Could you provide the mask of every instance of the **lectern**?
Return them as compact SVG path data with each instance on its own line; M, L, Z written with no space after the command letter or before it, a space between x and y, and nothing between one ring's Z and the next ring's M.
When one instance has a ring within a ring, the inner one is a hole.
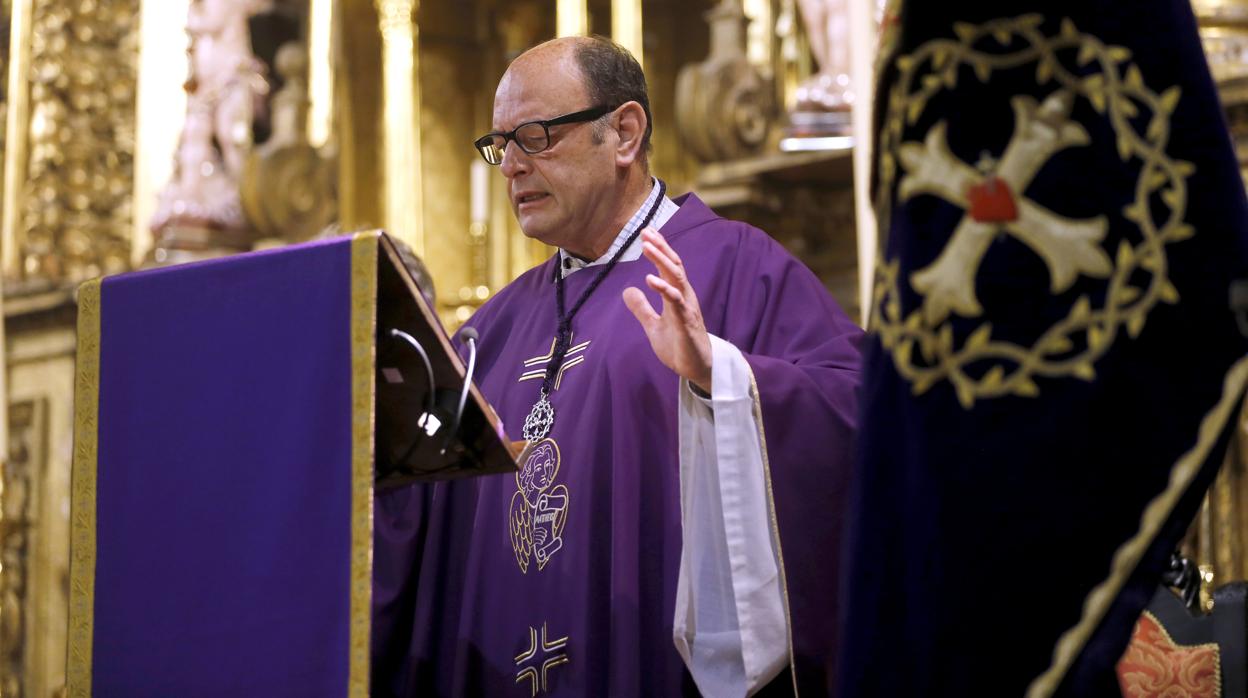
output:
M71 696L368 696L373 492L376 487L515 470L515 459L496 416L470 382L475 342L466 341L460 357L405 267L394 243L378 231L280 249L112 277L84 284L79 293L75 447L72 489L68 687Z

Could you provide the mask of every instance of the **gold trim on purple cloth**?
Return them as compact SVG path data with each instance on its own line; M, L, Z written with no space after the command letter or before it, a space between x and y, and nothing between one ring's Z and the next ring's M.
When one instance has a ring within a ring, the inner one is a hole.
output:
M374 373L377 297L378 231L355 234L351 244L351 315L350 319L352 378L352 506L350 609L350 645L348 697L365 698L369 695L372 569L373 549L373 445L375 393Z
M755 421L757 425L766 489L767 503L773 541L775 547L782 591L788 646L788 663L792 679L795 698L799 696L792 630L793 626L790 605L789 590L784 562L777 518L763 417L761 409L761 399L753 369L747 362L750 380L750 393Z
M1206 414L1200 425L1195 445L1182 456L1172 468L1168 486L1148 504L1142 515L1140 528L1135 535L1118 548L1112 560L1110 575L1092 590L1085 599L1082 615L1078 623L1060 637L1055 647L1051 666L1031 683L1026 698L1046 698L1054 693L1095 629L1099 626L1109 608L1182 497L1187 492L1206 461L1210 452L1239 406L1248 380L1248 355L1237 361L1226 374L1221 398Z
M94 588L96 559L96 512L101 321L100 297L101 281L96 279L80 285L78 300L74 443L71 483L69 618L66 676L68 697L74 698L92 695L92 681Z

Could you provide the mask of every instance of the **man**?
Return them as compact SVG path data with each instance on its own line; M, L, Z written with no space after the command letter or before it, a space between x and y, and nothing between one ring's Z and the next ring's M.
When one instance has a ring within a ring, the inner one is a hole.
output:
M718 218L692 195L672 201L647 169L650 111L642 71L628 52L602 38L554 40L526 52L510 66L497 89L492 133L476 141L479 152L506 177L513 207L524 233L561 250L502 290L468 324L479 332L478 383L515 438L528 438L532 448L519 473L394 492L377 501L374 692L419 695L742 695L763 689L819 695L828 693L836 614L839 526L856 404L860 330L842 314L814 276L759 230Z

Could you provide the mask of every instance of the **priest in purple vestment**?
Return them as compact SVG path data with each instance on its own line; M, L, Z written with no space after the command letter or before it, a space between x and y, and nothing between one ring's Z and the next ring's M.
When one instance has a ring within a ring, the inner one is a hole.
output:
M628 51L602 38L570 38L544 43L514 60L496 89L492 131L474 144L488 163L499 166L523 232L560 250L498 293L467 324L478 332L477 384L498 411L511 438L531 441L519 473L401 489L377 495L372 689L375 696L659 696L828 695L832 683L842 522L856 411L861 334L811 272L757 228L719 218L692 194L672 199L649 171L650 110L643 73Z

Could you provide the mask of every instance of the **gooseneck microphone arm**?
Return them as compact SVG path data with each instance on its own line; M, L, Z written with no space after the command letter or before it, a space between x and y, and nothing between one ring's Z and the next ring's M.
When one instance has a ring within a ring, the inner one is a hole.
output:
M421 355L421 360L424 364L424 378L426 378L428 390L424 399L424 413L417 425L422 429L417 433L424 433L424 421L433 416L434 400L433 394L436 389L433 384L433 363L429 360L429 356L416 338L401 330L391 330L391 337L396 337L408 343ZM408 457L412 455L412 451L416 450L417 443L421 443L421 438L417 438L399 460L399 463L406 462Z
M469 356L464 379L461 389L454 418L445 436L441 452L444 455L459 428L474 374L477 354L477 348L476 343L479 336L475 328L465 327L460 332L461 338L468 343Z

